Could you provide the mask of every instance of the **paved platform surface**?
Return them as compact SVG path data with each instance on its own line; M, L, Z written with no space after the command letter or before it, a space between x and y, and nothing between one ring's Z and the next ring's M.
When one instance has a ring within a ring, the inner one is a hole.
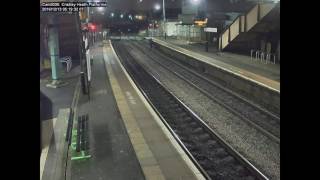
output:
M104 50L105 54L106 66L119 109L129 135L132 144L146 179L161 179L176 180L185 179L183 180L204 179L200 173L191 162L185 153L178 144L162 122L146 101L141 93L126 73L118 58L114 54L113 48L106 43Z
M57 157L60 157L60 151L56 150L62 146L58 144L62 142L57 138L60 138L63 130L61 127L65 125L63 120L67 118L65 113L62 115L64 111L71 108L72 104L74 100L79 78L78 77L80 70L78 65L75 65L70 72L66 73L67 72L62 73L62 81L68 83L67 85L59 88L50 88L45 86L51 81L51 70L49 69L44 71L40 73L40 119L41 125L40 129L41 135L40 162L40 179L44 179L55 178L55 175L60 173L61 169L56 168L58 161ZM58 172L55 174L54 172Z
M41 95L40 96L42 102L41 112L42 110L41 119L44 120L48 120L57 117L57 116L59 109L64 108L69 108L71 105L76 86L79 79L80 69L81 68L77 65L78 66L73 67L69 73L64 73L62 77L62 81L68 83L67 85L59 88L50 88L45 86L50 82L51 76L51 75L50 71L44 71L44 72L40 74L40 91Z
M188 55L195 57L200 60L219 67L224 68L228 70L236 73L263 84L276 90L280 91L280 64L266 64L262 62L249 59L251 57L242 55L225 52L221 53L217 52L214 48L209 48L209 52L206 52L204 46L200 44L188 44L188 42L184 40L179 40L171 38L166 39L157 37L158 38L153 38L155 41L161 43L166 46L174 49Z
M67 130L67 123L69 118L70 112L70 108L65 108L63 109L59 109L58 117L52 120L52 122L48 121L43 121L42 126L43 130L47 130L42 134L42 141L48 143L44 145L40 159L40 180L57 180L64 179L65 175L67 151L68 146L65 139L65 135Z
M77 115L89 114L89 150L91 157L90 159L79 161L71 161L71 180L109 180L132 180L141 180L145 179L129 139L124 125L118 109L116 103L105 68L103 58L102 48L97 45L90 51L93 53L94 62L93 60L92 75L91 99L89 102L86 95L81 95L79 101Z
M84 179L105 180L109 179L116 180L161 180L165 179L172 180L187 180L204 179L181 148L175 141L171 134L162 123L150 106L147 106L146 101L143 96L132 83L123 69L109 44L103 47L99 43L95 45L92 51L94 60L92 71L91 98L89 102L87 95L82 95L80 88L76 88L76 97L72 104L77 106L74 110L75 118L85 114L89 114L89 153L92 157L88 159L71 161L65 162L67 149L64 134L66 133L67 121L67 109L59 110L59 117L46 122L43 127L53 129L52 135L45 137L45 141L51 141L50 145L46 149L48 156L41 161L42 166L40 175L42 180L56 179L65 175L65 165L67 170L66 179L79 180Z

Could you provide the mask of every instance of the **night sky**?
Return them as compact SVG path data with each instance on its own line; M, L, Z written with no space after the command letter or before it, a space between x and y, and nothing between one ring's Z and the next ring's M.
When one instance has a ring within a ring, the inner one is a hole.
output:
M155 12L154 17L161 17L162 13L162 0L142 0L142 2L139 1L141 0L107 0L108 6L103 12L103 13L98 11L97 8L92 8L91 11L94 12L92 16L91 14L92 22L101 23L105 25L110 18L110 13L120 14L118 13L131 14L133 10L137 13L140 12L144 13L148 13L153 12L154 14ZM170 9L177 8L181 8L181 1L183 0L165 0L166 11L167 13L167 17L170 17ZM155 4L159 4L161 6L161 10L156 11L154 8ZM121 20L114 18L112 22L117 22ZM176 14L179 12L178 10ZM118 16L120 15L116 15L114 16Z
M91 8L92 13L91 17L91 21L96 23L100 23L106 26L112 24L119 22L120 23L123 21L128 21L128 18L120 18L120 14L122 14L126 17L130 14L134 15L139 14L151 15L153 19L158 19L162 18L162 0L142 0L140 3L140 0L107 0L108 7L103 10L103 12L99 12L97 8ZM238 5L241 2L245 2L248 0L199 0L199 11L200 17L208 17L210 21L211 17L213 17L213 13L228 12L245 12L243 8L250 7L242 3L243 7ZM182 2L183 0L165 0L166 14L166 19L177 19L179 14L181 13ZM155 5L157 4L161 6L161 10L155 10ZM110 17L112 13L116 17ZM193 0L185 0L190 2Z
M162 7L162 0L142 0L142 2L139 2L139 0L108 0L109 5L110 9L115 9L128 10L126 11L134 9L135 10L149 10L153 8L156 3L160 4ZM167 0L165 1L166 5L166 8L177 7L181 7L181 0Z
M115 10L128 11L132 10L149 11L154 9L155 4L159 4L162 8L162 0L142 0L142 2L139 1L141 0L107 0L109 6L107 9L108 12L111 12ZM200 9L211 9L215 11L220 11L227 10L231 8L231 10L233 5L238 6L239 1L240 2L251 2L247 0L199 0L200 5ZM184 0L165 0L165 3L166 9L177 8L181 8L182 2ZM186 0L189 1L193 1L191 0Z

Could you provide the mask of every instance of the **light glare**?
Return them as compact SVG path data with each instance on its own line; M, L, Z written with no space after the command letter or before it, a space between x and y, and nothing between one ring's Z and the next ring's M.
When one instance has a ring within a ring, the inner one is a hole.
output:
M160 10L161 8L162 7L158 4L155 5L155 10Z

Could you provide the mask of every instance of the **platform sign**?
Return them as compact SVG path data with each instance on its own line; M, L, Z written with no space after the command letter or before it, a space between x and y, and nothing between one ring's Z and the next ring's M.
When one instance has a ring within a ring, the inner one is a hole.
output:
M83 35L83 40L85 45L85 49L88 49L89 44L88 43L88 38L87 38L84 36Z
M203 31L208 32L217 32L217 28L207 27L203 29L205 30Z
M88 81L91 82L91 60L89 48L86 52L86 56L87 66L87 71Z

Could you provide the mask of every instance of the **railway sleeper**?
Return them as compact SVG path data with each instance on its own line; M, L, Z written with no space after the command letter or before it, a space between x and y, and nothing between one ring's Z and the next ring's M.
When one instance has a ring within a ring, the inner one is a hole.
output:
M178 119L182 121L187 117L189 116L185 113L174 113L174 115L176 118L177 119Z
M242 179L243 180L255 180L255 178L251 176L247 176Z
M160 112L162 117L166 119L170 118L170 114L162 113L159 109L159 113Z
M167 107L169 107L173 109L175 108L179 108L179 105L177 104L172 104Z
M215 163L216 164L220 166L224 166L227 165L231 163L234 163L235 162L235 158L231 156L226 156L228 157L225 157L221 159L216 160ZM222 167L224 168L226 167Z
M184 120L184 122L189 124L194 122L192 118L190 117L186 117L182 120Z
M205 146L206 150L208 148L214 148L218 147L218 144L213 145L209 145L208 142L210 139L198 137L200 136L198 135L193 138L198 142L202 143L202 146Z
M188 143L186 144L194 145L193 142L188 138L183 136L179 138L183 143Z
M211 139L207 140L206 144L210 147L208 148L213 148L217 146L218 146L218 145L217 141L213 140L209 140Z
M185 112L181 109L179 108L166 108L166 109L169 113L180 114Z
M176 113L185 113L185 111L183 109L179 108L172 108L172 111Z
M179 126L181 129L185 129L189 128L189 125L186 123L180 123Z
M204 132L203 128L199 127L198 127L194 129L193 128L192 133L196 135L199 134L200 134Z
M197 126L199 125L195 122L191 122L190 124L189 122L189 127L194 129L195 128L199 127Z
M213 148L212 152L211 150L210 152L210 156L219 158L224 157L229 155L228 152L223 148L219 147L217 148Z
M207 156L204 155L199 153L200 154L194 154L193 156L199 161L201 161L208 160Z
M234 170L238 172L240 174L246 174L247 172L247 171L244 167L240 165L236 165L234 168Z
M211 139L211 136L209 135L210 134L205 133L201 134L197 136L199 140L203 141L207 141Z
M184 144L186 147L190 152L195 152L193 153L191 154L193 154L197 152L198 152L198 150L193 144L195 143L184 143Z
M217 176L217 172L216 172L212 170L208 170L207 173L210 177L216 177Z

